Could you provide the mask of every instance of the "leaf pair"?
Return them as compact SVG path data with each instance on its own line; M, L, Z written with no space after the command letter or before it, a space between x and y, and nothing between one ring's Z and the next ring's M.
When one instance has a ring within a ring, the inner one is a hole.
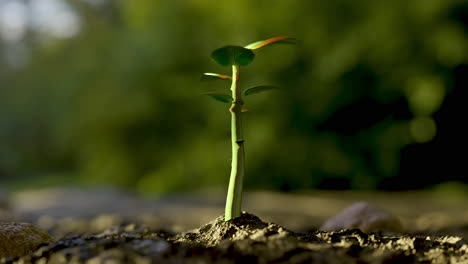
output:
M279 88L275 86L265 85L259 85L261 86L256 86L245 90L243 93L246 96L271 90L275 89L279 89ZM218 101L226 103L230 103L234 100L233 99L230 95L224 93L210 92L209 93L205 93L205 94Z
M219 64L223 66L229 66L233 65L244 66L249 65L255 57L253 50L274 44L295 44L296 40L293 38L283 36L279 37L276 37L252 43L244 47L231 45L220 48L212 52L211 57ZM277 87L268 85L262 85L247 89L243 92L246 96L274 89L278 89ZM223 93L211 92L205 94L220 102L230 103L234 100L230 95ZM225 75L214 73L204 73L201 79L202 81L215 80L232 80L232 77Z
M222 66L228 66L235 65L246 66L250 64L255 58L255 54L249 49L244 48L239 46L235 46L229 45L230 46L225 46L214 51L213 51L211 55L212 59Z
M253 62L255 55L252 50L254 50L268 45L275 44L296 44L296 39L284 36L276 37L252 43L244 47L231 45L220 48L213 51L211 55L212 59L216 62L222 66L229 66L233 65L246 66Z

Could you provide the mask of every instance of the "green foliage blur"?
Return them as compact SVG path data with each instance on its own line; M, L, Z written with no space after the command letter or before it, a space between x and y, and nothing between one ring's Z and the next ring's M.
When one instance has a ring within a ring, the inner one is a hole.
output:
M354 189L373 189L381 180L398 174L401 149L409 145L430 142L438 132L433 117L452 88L451 70L468 60L468 38L464 26L451 16L465 2L454 0L395 0L389 1L337 0L246 0L224 1L200 0L76 0L72 1L52 0L0 0L0 177L2 182L27 182L35 184L51 179L66 183L111 184L145 193L161 193L227 185L230 166L230 124L228 106L203 96L204 92L228 92L229 82L199 82L202 72L229 74L230 69L219 66L209 58L212 50L227 45L242 45L275 36L291 36L298 39L298 45L269 47L258 51L254 63L241 69L243 89L262 84L272 84L284 89L247 97L244 127L246 146L246 188L285 190L315 188L326 179L346 179ZM368 115L354 116L345 126L358 126L356 130L345 134L321 127L333 114L364 98L370 98L383 106L402 100L409 110L409 116L390 115L365 126ZM28 20L21 25L17 16L2 10L28 10L56 4L62 12L46 12L49 22L32 17L33 12L23 12Z

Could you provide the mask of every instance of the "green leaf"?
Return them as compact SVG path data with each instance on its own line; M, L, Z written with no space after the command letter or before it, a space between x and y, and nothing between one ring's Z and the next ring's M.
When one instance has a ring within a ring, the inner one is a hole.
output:
M203 74L200 80L203 81L220 80L230 80L233 78L230 76L214 73L203 73Z
M244 93L245 96L249 95L254 94L271 90L276 89L280 89L279 87L267 85L259 85L261 86L256 86L245 90Z
M296 42L297 42L295 38L293 38L285 36L279 36L281 37L276 37L268 39L255 42L245 46L245 48L253 50L269 45L274 44L296 44Z
M226 66L237 65L244 66L248 65L254 60L255 54L249 49L243 47L237 46L226 46L221 48L214 50L211 55L212 59L216 61L219 65Z
M218 101L226 103L231 103L233 100L231 96L227 94L214 92L211 92L203 94L209 96L212 98Z

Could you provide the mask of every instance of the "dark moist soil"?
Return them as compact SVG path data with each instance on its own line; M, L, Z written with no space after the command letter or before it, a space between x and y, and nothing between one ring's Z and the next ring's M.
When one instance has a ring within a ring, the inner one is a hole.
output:
M221 216L198 229L185 233L177 234L162 230L151 230L131 224L113 228L99 234L69 237L41 247L32 254L20 258L3 260L3 263L164 263L341 263L450 263L468 263L468 246L462 238L445 236L433 237L422 235L405 235L390 233L374 233L366 234L358 230L345 230L334 232L313 231L305 233L296 233L275 224L264 222L254 215L245 213L241 217L225 222Z

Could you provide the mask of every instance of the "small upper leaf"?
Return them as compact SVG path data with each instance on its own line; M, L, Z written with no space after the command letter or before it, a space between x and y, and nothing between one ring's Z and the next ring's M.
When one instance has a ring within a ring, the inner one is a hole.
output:
M294 38L289 37L285 36L279 36L281 37L276 37L268 39L255 42L245 46L245 48L253 50L269 45L274 44L296 44L296 39Z
M267 85L259 85L261 86L256 86L245 90L244 93L245 96L249 95L254 94L271 90L275 89L279 89L279 87Z
M233 78L230 76L214 73L203 73L203 74L200 80L202 81L219 80L230 80Z
M226 103L230 103L234 100L233 99L230 95L222 93L212 92L207 93L203 94L209 96L212 98L218 101Z
M255 54L249 49L243 47L237 46L227 46L214 50L211 55L212 59L216 61L219 65L226 66L237 65L244 66L248 65L254 60Z

